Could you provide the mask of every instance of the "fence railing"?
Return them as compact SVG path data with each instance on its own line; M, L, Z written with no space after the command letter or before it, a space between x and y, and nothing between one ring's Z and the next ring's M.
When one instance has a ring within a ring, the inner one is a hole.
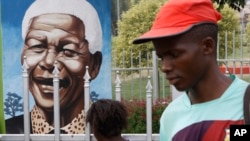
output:
M133 67L133 65L129 68L118 68L116 67L112 68L113 80L113 94L115 99L120 101L122 98L130 100L135 97L141 99L146 99L147 129L147 133L143 134L123 134L122 136L127 139L131 141L159 141L159 134L152 134L152 105L155 101L159 99L163 99L163 101L170 96L173 96L174 91L172 86L165 80L164 74L160 71L158 66L159 60L153 50L152 55L152 59L148 57L148 61L152 60L152 66L148 65L145 67ZM28 67L25 60L23 66L23 75L24 97L24 134L0 134L0 140L7 141L51 141L96 141L95 137L90 132L90 127L88 123L86 127L85 134L60 134L59 129L60 118L59 117L60 111L58 95L58 84L59 86L58 77L58 72L56 63L55 62L54 78L53 82L54 94L54 111L56 116L54 116L56 122L55 125L55 134L29 134L30 124L29 107L28 102L29 104L28 71ZM237 58L235 54L233 53L233 57L229 57L227 53L227 46L225 46L225 58L223 59L217 56L218 60L218 64L222 72L226 74L235 74L246 81L250 82L250 56L242 55L246 52L250 53L250 49L244 51L242 46L240 46L240 57ZM85 103L84 107L86 113L90 105L90 97L89 93L90 87L89 83L90 77L88 74L88 68L86 68L87 72L84 77L85 83L83 87L85 92ZM234 47L233 52L236 52Z
M55 135L53 134L31 134L29 137L30 141L55 141ZM60 141L87 141L86 139L85 134L76 134L72 135L68 134L61 134L60 137ZM0 134L0 140L3 141L24 141L24 134ZM130 141L147 141L147 139L146 134L121 134L123 135L121 136ZM159 141L159 135L157 134L152 134L152 140L150 141ZM92 133L90 136L90 141L96 141Z
M130 100L134 98L143 99L147 99L143 92L145 88L147 76L152 76L153 92L153 101L160 100L166 100L169 96L174 98L178 95L182 93L174 89L165 78L165 74L162 73L159 68L159 60L153 50L152 54L152 58L147 61L152 61L152 66L139 67L135 68L136 67L122 68L112 68L112 77L117 79L119 75L119 94L115 93L114 97L120 97L117 99L125 99ZM220 67L221 71L225 74L227 73L234 74L247 81L250 82L250 49L245 52L249 52L249 56L241 57L233 59L227 56L225 59L218 58L217 62ZM117 90L117 85L116 81L113 81L113 89ZM241 53L243 49L239 49ZM130 66L135 66L134 64ZM151 63L146 63L149 64Z
M74 135L66 134L60 134L60 129L59 125L60 121L59 114L60 114L59 99L59 85L57 63L55 62L55 68L53 72L54 74L53 84L54 92L54 114L55 112L54 120L59 123L55 124L55 134L50 135L46 134L30 134L29 131L30 127L29 110L29 105L26 103L29 103L28 94L29 96L28 77L28 67L25 60L23 66L23 75L24 107L24 134L0 134L0 140L9 141L45 141L43 140L50 141L67 141L96 141L95 137L90 132L90 127L88 123L85 130L85 134L72 134ZM127 139L131 141L159 141L159 134L152 134L152 98L154 95L157 99L157 92L153 90L160 87L156 85L151 86L151 82L153 79L154 83L159 80L159 71L155 68L159 68L157 64L154 65L154 67L142 68L137 69L140 70L148 70L146 85L143 86L145 92L141 91L146 98L146 115L147 133L143 134L123 134L122 136ZM225 71L225 73L234 73L245 79L250 80L250 68L249 63L250 65L250 59L219 59L217 63L221 65L221 71ZM83 79L85 80L84 88L85 98L85 111L89 110L90 99L90 95L88 95L90 92L90 87L89 83L90 77L88 73L88 67L86 67L86 73ZM116 70L115 89L115 96L116 100L121 100L122 95L121 86L123 82L120 79L119 71L123 71L123 69L113 69L113 71ZM155 56L153 63L158 63L157 59ZM127 70L135 70L136 68L131 69L124 69ZM162 81L162 83L166 83L166 81ZM157 78L152 78L151 76L155 77ZM155 54L155 52L152 53ZM135 88L138 89L138 87Z
M53 85L54 107L54 134L51 135L47 134L30 134L30 124L29 105L26 103L29 103L29 85L28 87L29 82L29 78L28 67L26 61L26 56L24 60L22 76L23 78L24 102L24 134L0 134L0 140L9 141L45 141L51 141L49 140L58 141L64 141L62 140L69 141L95 141L96 139L90 131L90 126L87 122L85 129L85 134L60 134L60 116L59 93L59 71L57 67L57 62L55 61L53 73ZM147 134L123 134L123 136L131 141L151 141L153 140L158 141L158 134L152 134L152 86L150 81L150 77L148 77L147 85L145 89L145 93L147 96L147 104L146 108L147 120ZM85 103L84 107L85 115L88 110L90 105L90 80L91 78L88 71L88 66L86 66L86 73L83 79L84 81L84 93L85 99L84 103ZM117 76L117 94L119 91L119 79Z

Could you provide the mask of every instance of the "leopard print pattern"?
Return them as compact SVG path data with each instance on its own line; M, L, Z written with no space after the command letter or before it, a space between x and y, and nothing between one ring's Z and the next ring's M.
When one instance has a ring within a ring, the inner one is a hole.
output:
M35 106L34 106L31 112L31 116L32 128L33 134L47 134L53 130L54 130L54 127L47 122L46 122L45 118L41 115L37 107ZM83 134L85 130L85 121L84 110L82 110L81 113L77 114L79 115L73 119L72 122L65 126L60 129L64 130L67 134Z

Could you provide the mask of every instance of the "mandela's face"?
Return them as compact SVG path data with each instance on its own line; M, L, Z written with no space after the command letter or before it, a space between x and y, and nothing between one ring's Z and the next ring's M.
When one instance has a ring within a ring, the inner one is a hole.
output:
M27 58L27 63L29 67L30 74L29 75L29 88L38 106L49 110L53 110L53 78L54 62L57 61L57 66L60 72L59 74L60 84L59 92L60 94L60 107L62 108L72 104L83 94L83 79L85 72L85 67L90 65L91 61L90 57L91 55L88 48L88 44L84 37L85 37L84 32L85 34L84 26L81 20L73 16L65 14L46 14L35 17L32 21L28 31L22 53L22 62L25 55Z

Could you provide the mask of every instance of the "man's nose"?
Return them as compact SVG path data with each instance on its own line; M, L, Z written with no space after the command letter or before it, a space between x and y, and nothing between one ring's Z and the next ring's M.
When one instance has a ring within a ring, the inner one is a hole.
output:
M55 62L57 57L57 53L55 49L48 49L47 53L46 54L42 60L39 62L41 63L39 63L42 68L47 69L52 71L54 67L54 62Z
M167 73L173 70L173 63L171 59L164 59L163 58L162 62L161 66L162 64L161 68L162 72L166 72Z

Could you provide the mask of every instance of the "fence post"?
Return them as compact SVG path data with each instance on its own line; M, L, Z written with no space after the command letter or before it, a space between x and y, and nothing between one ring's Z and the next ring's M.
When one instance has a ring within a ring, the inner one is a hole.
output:
M60 141L60 107L59 100L60 102L59 93L59 71L57 67L57 61L55 61L54 66L53 75L54 73L53 80L53 91L54 95L53 93L54 103L54 129L55 141Z
M146 87L146 93L147 97L146 102L147 103L146 106L146 114L147 120L146 118L147 132L147 141L152 141L152 86L150 80L150 76L148 76L148 81Z
M118 74L119 74L119 71L116 71L116 79L115 84L116 82L115 89L116 99L117 101L121 101L121 85L120 87L121 82Z
M84 83L84 105L85 103L84 107L85 115L87 115L87 112L89 108L90 102L90 81L89 81L91 77L90 77L88 69L88 66L86 66L86 69L84 79L85 80ZM85 141L90 141L90 124L88 123L86 123L85 134Z
M154 50L152 53L152 57L153 69L152 67L153 73L153 102L155 103L156 101L159 97L159 80L158 75L159 77L158 68L158 63L156 53Z
M27 59L25 55L24 58L24 60L22 68L23 72L22 70L23 84L23 90L24 100L23 104L24 114L24 139L25 141L29 141L30 131L30 122L29 105L29 83L28 66L26 60Z

